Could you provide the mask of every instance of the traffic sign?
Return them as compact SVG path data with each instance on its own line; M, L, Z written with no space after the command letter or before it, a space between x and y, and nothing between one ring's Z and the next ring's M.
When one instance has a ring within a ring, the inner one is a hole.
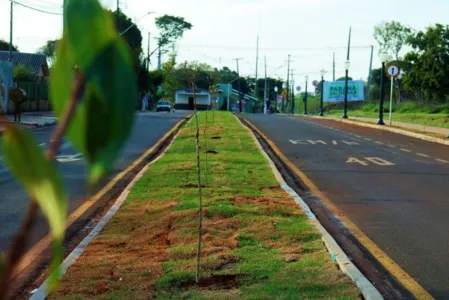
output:
M319 83L317 80L314 80L312 83L314 87L318 87Z
M301 91L301 87L299 86L298 87L297 85L296 90L298 93Z
M398 66L392 65L390 66L389 66L387 71L388 71L389 76L394 78L397 77L400 73L400 68Z

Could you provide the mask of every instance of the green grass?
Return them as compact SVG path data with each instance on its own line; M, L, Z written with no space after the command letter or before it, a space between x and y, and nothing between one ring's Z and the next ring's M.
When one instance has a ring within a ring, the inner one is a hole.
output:
M392 117L393 121L429 126L445 128L449 128L449 105L420 105L413 102L405 102L394 106ZM378 104L367 104L360 106L356 109L348 109L348 115L354 117L360 117L378 119ZM326 111L326 115L340 116L343 115L343 109L333 109ZM387 103L384 107L384 118L388 120L389 112L389 104Z
M354 284L336 266L325 249L321 237L295 203L293 199L280 188L265 158L259 151L251 135L230 113L216 113L214 124L209 113L208 133L205 140L201 135L201 163L204 211L204 226L201 273L205 286L194 284L196 257L198 193L196 188L195 135L194 120L184 128L164 157L150 167L144 176L136 183L123 206L100 235L86 250L75 266L70 269L60 288L53 298L70 298L76 297L108 299L120 297L143 299L297 299L315 298L324 299L359 299L359 293ZM202 133L205 125L205 112L199 115ZM209 154L206 162L205 149L214 150L219 154ZM222 278L233 278L228 283ZM211 139L217 136L221 139Z

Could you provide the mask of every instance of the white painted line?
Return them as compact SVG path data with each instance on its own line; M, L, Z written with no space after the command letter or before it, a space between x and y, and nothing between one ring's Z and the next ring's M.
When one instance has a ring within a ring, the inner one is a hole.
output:
M373 285L358 269L352 262L333 238L320 223L309 207L304 201L284 180L271 159L263 149L261 145L253 133L248 127L241 123L250 133L257 146L262 154L267 160L273 172L281 187L294 198L295 201L301 208L307 216L312 225L321 233L325 245L329 252L335 259L343 273L349 276L357 286L366 300L372 300L383 299L382 295L377 290ZM236 117L239 122L241 121Z
M368 141L372 141L372 139L368 138L363 138Z
M358 135L353 135L358 138L362 138L362 136Z
M429 155L421 153L416 153L417 155L428 158L429 157L431 157Z
M376 145L377 144L383 145L384 143L379 141L375 141Z
M392 145L386 145L391 148L396 148L396 146Z
M413 152L411 150L403 148L399 149L404 152L409 152L407 153Z
M449 163L449 161L442 159L436 159L436 161L444 163Z
M179 130L166 149L156 158L145 166L136 176L132 181L125 189L118 198L115 203L103 217L100 221L94 228L67 257L59 267L59 273L61 277L65 274L70 266L73 265L82 254L92 240L102 231L104 227L120 208L123 203L126 199L132 188L136 183L144 174L150 166L162 158L169 149L178 136L179 134ZM36 291L30 298L30 300L45 300L49 294L47 292L47 287L49 279L47 278L44 282Z

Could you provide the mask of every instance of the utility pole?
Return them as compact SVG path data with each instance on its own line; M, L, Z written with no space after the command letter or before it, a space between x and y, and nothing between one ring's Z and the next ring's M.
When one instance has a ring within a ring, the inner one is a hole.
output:
M259 34L257 37L256 58L256 62L255 73L255 84L254 97L257 98L258 98L258 86L257 82L258 80L258 69L259 51Z
M161 70L161 54L162 56L161 51L161 46L159 46L158 49L158 70Z
M238 78L238 82L239 98L239 110L241 114L242 112L242 99L241 84L240 80L239 65L239 60L243 59L241 58L235 58L236 62Z
M335 81L335 51L333 54L333 81Z
M120 32L120 0L115 1L117 2L116 18L117 27L117 31Z
M286 89L287 93L286 96L283 102L282 103L282 113L286 112L285 111L285 101L288 101L289 97L289 91L290 87L289 83L290 69L290 64L291 60L290 59L291 55L289 53L288 58L288 62L287 79Z
M373 54L374 46L371 45L371 51L370 62L369 69L368 82L366 96L366 100L369 101L370 97L370 90L372 78L372 72Z
M10 35L9 52L9 62L13 61L12 60L12 53L13 35L13 1L11 1L10 4Z
M149 31L148 34L148 38L147 53L147 67L146 65L147 70L149 70L150 60L150 43L151 35Z
M291 113L294 114L295 104L294 85L294 71L296 70L292 69L291 72L292 83L291 86Z
M267 91L268 85L267 87L268 82L267 75L267 69L266 56L264 57L265 69L265 75L264 92L264 102L263 113L266 114L267 112L267 95L268 89Z

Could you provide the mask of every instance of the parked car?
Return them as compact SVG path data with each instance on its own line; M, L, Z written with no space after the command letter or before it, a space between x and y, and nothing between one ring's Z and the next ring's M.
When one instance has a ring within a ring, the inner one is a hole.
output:
M159 101L157 104L157 112L164 111L170 112L172 110L171 105L171 103L166 101Z

